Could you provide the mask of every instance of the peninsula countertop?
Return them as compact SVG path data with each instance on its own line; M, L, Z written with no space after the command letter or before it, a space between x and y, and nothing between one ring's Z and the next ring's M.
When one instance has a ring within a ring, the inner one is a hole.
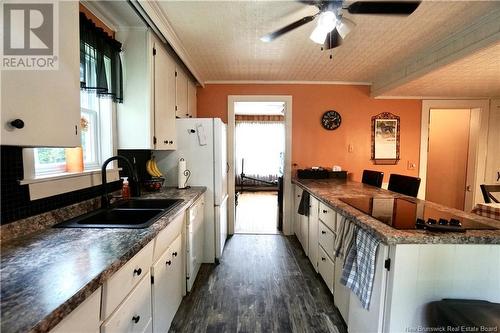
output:
M207 190L203 187L193 187L185 190L178 190L174 188L165 188L160 192L143 196L149 198L177 198L185 201L147 228L139 229L109 229L49 228L25 236L1 242L1 332L47 332L79 305L131 258L153 239L160 231L166 227L179 212L186 209Z
M356 224L360 227L372 233L383 242L389 245L398 244L500 244L500 222L474 214L447 207L425 200L425 204L440 210L444 210L463 217L498 228L498 230L468 230L464 233L456 232L439 233L422 230L399 230L391 227L358 210L339 200L339 198L344 197L374 196L381 197L405 197L405 196L394 192L353 181L336 179L303 179L293 178L292 182L299 186L324 203L330 206ZM415 199L419 202L424 200Z

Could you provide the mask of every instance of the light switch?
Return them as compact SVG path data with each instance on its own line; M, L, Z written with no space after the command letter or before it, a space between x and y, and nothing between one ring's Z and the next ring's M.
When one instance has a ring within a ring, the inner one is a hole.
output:
M349 144L348 147L348 152L351 153L352 153L354 149L352 144Z
M407 169L410 170L415 170L416 168L416 163L409 161L407 163Z

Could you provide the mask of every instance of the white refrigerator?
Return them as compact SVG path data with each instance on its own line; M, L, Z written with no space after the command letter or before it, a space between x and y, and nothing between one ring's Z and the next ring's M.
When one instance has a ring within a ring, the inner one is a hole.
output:
M219 118L187 118L176 120L177 142L177 151L155 151L159 168L166 173L166 184L170 186L178 186L178 162L181 157L185 159L187 168L191 173L187 184L191 186L204 186L208 189L205 194L204 227L204 244L203 263L216 263L222 254L227 236L227 176L228 172L226 126Z

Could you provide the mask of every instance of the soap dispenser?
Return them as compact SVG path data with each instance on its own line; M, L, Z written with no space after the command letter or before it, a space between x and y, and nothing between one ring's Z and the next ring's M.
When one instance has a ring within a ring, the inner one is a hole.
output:
M122 187L122 199L126 199L124 200L130 199L130 189L129 184L128 177L122 177L123 182Z

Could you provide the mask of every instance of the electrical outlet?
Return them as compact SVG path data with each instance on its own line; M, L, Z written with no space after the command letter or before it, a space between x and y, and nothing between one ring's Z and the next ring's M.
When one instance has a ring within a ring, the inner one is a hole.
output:
M416 163L409 161L407 163L407 169L410 170L415 170L416 168Z

